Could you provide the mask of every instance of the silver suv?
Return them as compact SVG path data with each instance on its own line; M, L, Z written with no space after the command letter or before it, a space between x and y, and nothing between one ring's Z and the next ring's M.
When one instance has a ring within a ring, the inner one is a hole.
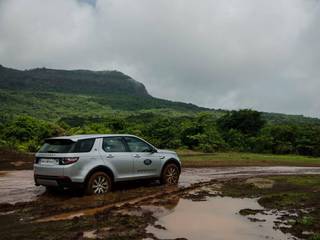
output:
M111 190L112 186L115 182L143 179L159 179L161 183L170 185L177 184L181 170L181 163L176 153L172 151L157 149L149 143L138 137L132 135L108 134L102 135L80 135L57 137L46 139L44 144L36 155L34 166L34 179L36 185L42 185L48 187L80 187L84 188L87 194L102 194Z

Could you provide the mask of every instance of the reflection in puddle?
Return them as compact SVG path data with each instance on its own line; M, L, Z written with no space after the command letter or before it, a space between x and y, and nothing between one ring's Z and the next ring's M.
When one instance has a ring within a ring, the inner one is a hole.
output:
M266 215L258 214L253 217L262 221L251 222L247 217L241 216L238 212L242 209L246 208L257 209L262 209L255 199L241 199L226 197L215 197L210 198L206 201L197 202L185 199L181 199L175 209L167 214L160 216L156 224L160 225L166 229L157 228L153 226L148 226L147 231L152 234L161 239L165 239L180 238L209 240L216 239L222 240L225 239L263 239L296 239L290 235L285 234L278 230L273 230L276 215Z

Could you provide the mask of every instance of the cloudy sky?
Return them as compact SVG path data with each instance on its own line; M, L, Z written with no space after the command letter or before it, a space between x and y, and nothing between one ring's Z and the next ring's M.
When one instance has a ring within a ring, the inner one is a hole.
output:
M68 0L0 0L0 65L22 69L38 67L59 68L68 69L119 70L144 83L151 94L157 97L194 103L206 107L231 109L250 108L266 111L291 113L320 117L320 2L316 0L187 0Z

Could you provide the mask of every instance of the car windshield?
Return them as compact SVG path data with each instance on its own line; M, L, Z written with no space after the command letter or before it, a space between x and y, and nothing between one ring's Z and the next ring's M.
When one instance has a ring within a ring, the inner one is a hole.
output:
M95 139L90 139L80 140L76 142L73 141L69 139L47 139L44 145L40 148L39 153L73 153L86 152L90 152L94 143Z

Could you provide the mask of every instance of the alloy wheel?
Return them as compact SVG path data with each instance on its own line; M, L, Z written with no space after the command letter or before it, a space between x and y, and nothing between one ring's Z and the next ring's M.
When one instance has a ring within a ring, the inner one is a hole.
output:
M101 194L106 193L109 189L109 185L108 180L105 176L101 176L101 175L95 178L92 185L92 190L94 194Z
M173 166L169 166L166 171L165 176L166 182L167 184L172 185L177 184L179 177L179 173L177 167Z

